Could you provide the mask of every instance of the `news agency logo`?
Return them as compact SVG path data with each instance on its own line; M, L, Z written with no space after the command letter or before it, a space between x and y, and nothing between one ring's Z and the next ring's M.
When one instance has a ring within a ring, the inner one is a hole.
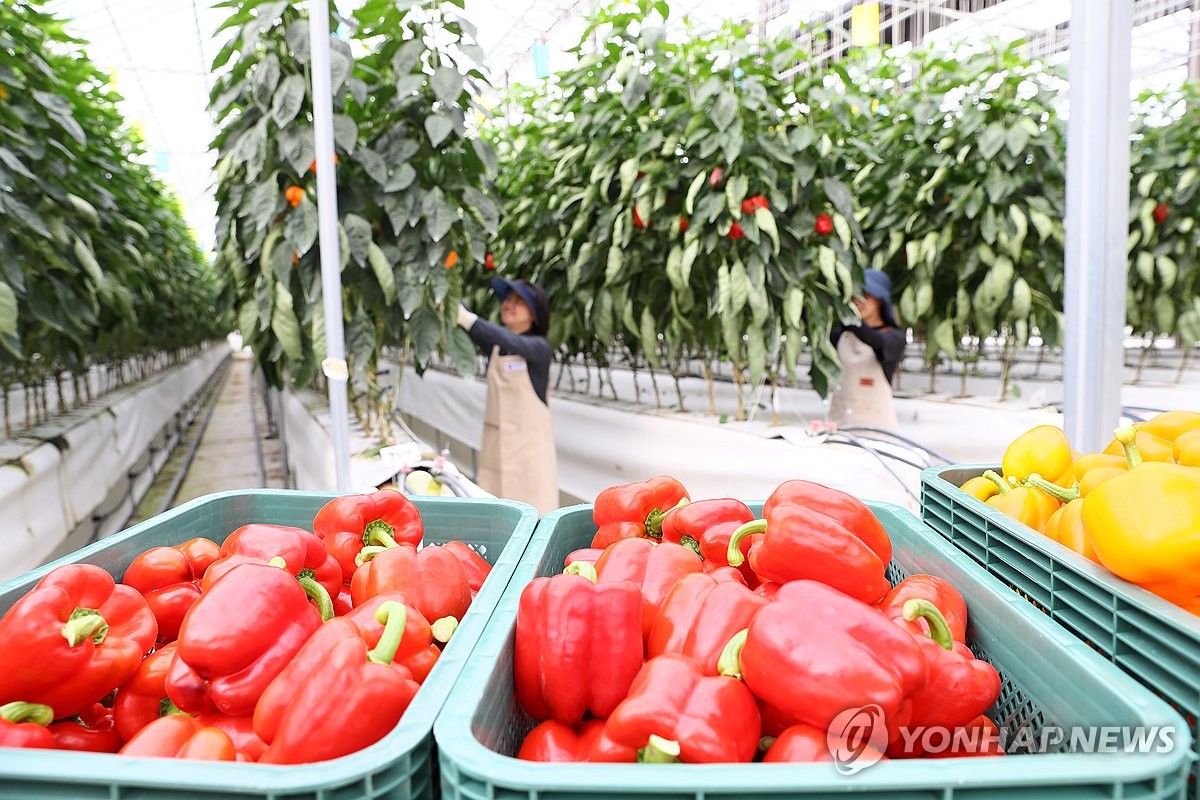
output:
M979 753L997 745L1009 754L1057 753L1118 754L1124 753L1161 754L1173 752L1180 742L1175 726L1044 726L1036 731L1028 726L1021 726L1012 731L974 727L950 728L939 726L899 727L892 742L883 710L877 703L844 710L834 718L827 729L826 744L838 772L844 775L853 775L881 761L889 747L900 755L935 755L947 753Z

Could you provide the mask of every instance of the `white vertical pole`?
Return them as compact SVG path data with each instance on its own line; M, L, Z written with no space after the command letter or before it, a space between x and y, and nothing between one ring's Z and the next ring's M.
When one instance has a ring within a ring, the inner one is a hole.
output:
M335 173L330 53L329 9L327 0L311 0L309 22L316 161L319 234L318 240L320 256L327 357L321 366L327 379L330 410L330 424L334 455L336 490L344 492L350 489L350 478L347 383L348 375L345 354L338 226L337 186Z
M1110 440L1120 417L1125 315L1130 154L1129 125L1132 0L1073 0L1070 23L1069 112L1067 139L1064 396L1065 430L1074 448L1082 452L1101 450Z

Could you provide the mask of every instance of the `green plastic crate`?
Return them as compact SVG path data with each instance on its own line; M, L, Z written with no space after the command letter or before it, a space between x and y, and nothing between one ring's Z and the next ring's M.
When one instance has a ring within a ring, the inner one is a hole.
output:
M1003 677L1002 695L990 714L1010 732L1025 726L1037 736L1046 725L1172 725L1179 736L1172 751L1164 754L1094 755L1057 753L986 758L891 761L878 763L850 777L839 775L832 764L643 765L529 763L512 757L533 721L517 707L513 694L512 659L515 620L521 591L531 579L561 571L566 554L588 544L595 531L588 505L559 510L544 518L478 645L435 725L444 800L565 800L578 797L695 800L717 797L840 798L851 792L891 798L953 800L960 798L1181 798L1186 790L1190 737L1178 714L1050 621L1035 612L900 507L870 503L893 540L894 558L887 577L894 582L916 571L943 575L962 591L971 612L970 638L977 654L997 667Z
M1037 607L1179 710L1192 725L1193 747L1200 741L1200 618L1115 575L1100 566L960 490L960 485L990 469L1000 471L999 465L966 465L926 469L922 474L921 507L924 522ZM1194 760L1193 797L1200 799L1200 757Z
M458 539L471 545L494 566L444 652L396 728L381 741L354 754L321 763L283 766L119 757L114 755L0 748L0 798L147 800L260 797L275 800L342 800L373 798L407 799L436 797L437 779L432 724L512 576L537 524L537 511L526 504L502 500L413 497L423 519L426 544ZM252 522L291 525L310 529L315 513L336 494L254 489L207 495L0 585L0 613L7 609L49 570L66 563L89 563L103 567L119 578L137 554L153 546L173 545L201 535L220 542L236 528Z

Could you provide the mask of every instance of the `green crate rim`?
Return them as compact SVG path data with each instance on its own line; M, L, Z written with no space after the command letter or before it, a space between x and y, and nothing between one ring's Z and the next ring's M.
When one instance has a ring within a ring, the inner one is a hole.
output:
M583 504L556 510L542 519L486 630L434 726L442 773L460 773L519 792L589 791L589 777L606 792L647 794L647 786L662 787L650 794L686 794L743 790L748 793L773 792L796 794L803 792L903 791L942 792L961 784L961 774L951 781L949 765L955 762L938 759L893 760L883 768L856 773L851 781L835 772L829 764L765 764L677 765L549 763L528 762L496 753L476 740L471 722L482 701L486 675L500 656L514 627L517 603L525 585L536 575L537 563L559 521L571 514L591 513L591 505ZM1182 737L1170 754L1147 754L1104 760L1105 777L1096 777L1097 758L1071 754L1012 755L1001 758L971 759L969 788L1027 788L1036 781L1038 787L1093 785L1115 781L1130 782L1178 774L1190 760L1190 731L1179 714L1049 618L1035 610L932 530L925 541L939 556L968 571L1016 611L1044 637L1105 673L1120 693L1141 711L1168 712ZM911 511L892 504L868 502L872 510L884 509L926 527Z
M517 525L459 627L397 727L376 744L341 758L311 764L283 765L171 760L64 751L0 748L0 773L6 781L44 782L50 777L60 785L109 783L123 787L154 787L187 785L178 789L184 798L188 791L216 791L254 795L276 796L300 793L315 797L313 786L326 786L339 781L360 780L421 745L430 735L435 720L483 632L535 531L538 513L531 505L509 500L475 498L412 497L420 510L435 506L470 504L510 509L519 515ZM159 524L201 506L247 495L329 499L346 493L285 490L235 490L203 496L29 572L0 584L0 593L31 587L50 570L130 539Z

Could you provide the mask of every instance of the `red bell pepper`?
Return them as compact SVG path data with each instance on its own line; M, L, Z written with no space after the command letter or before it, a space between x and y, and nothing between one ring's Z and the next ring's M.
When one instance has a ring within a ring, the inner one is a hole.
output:
M541 762L563 763L587 761L591 750L604 727L604 719L589 719L577 728L550 718L539 724L524 739L517 755L518 759Z
M905 604L912 599L924 599L933 604L942 614L954 641L966 643L967 612L965 600L955 587L943 578L925 574L916 574L908 577L895 586L876 606L888 618L915 635L926 636L930 630L928 620L920 616L913 620L906 620L904 613Z
M400 603L389 601L378 607L375 619L386 627L375 648L368 650L369 634L348 619L335 619L322 626L264 692L254 712L255 731L269 745L259 762L285 764L310 763L340 757L372 745L393 730L420 688L407 668L392 661L405 631L407 608Z
M459 558L442 546L428 545L418 551L411 545L404 544L394 547L368 547L360 555L363 564L354 575L351 585L352 603L357 607L372 597L387 592L397 592L405 596L407 604L417 610L428 620L437 620L448 616L460 621L469 608L472 598L469 578Z
M604 548L583 548L570 552L564 560L563 567L567 567L576 562L587 562L594 566L599 557L604 553Z
M238 761L238 751L229 736L218 728L205 727L194 717L178 714L173 714L156 720L143 729L119 751L123 755L138 757L169 757L185 759L224 761Z
M325 542L327 548L342 568L344 580L348 582L357 568L356 557L365 546L394 546L398 544L409 544L416 548L421 544L424 532L422 520L416 506L403 494L394 490L386 489L367 494L348 495L332 499L318 511L313 521L313 532Z
M719 582L733 582L749 588L745 577L739 569L727 565L705 570L705 574L709 575Z
M774 599L777 595L779 590L783 584L768 581L762 583L755 587L753 591L757 594L770 599Z
M343 585L338 595L332 597L332 603L334 612L334 616L345 616L353 607L352 594L350 584L343 584Z
M966 725L990 708L998 698L1001 686L1000 676L991 664L976 659L964 643L953 641L951 632L939 610L926 599L909 599L904 606L904 619L911 622L922 616L928 623L930 632L917 634L913 637L922 647L928 667L928 682L912 695L912 714L907 726L910 731L934 728L949 730ZM909 757L923 754L923 736L903 736L889 745L888 754L894 757Z
M360 626L368 646L373 647L377 645L385 630L385 624L378 621L377 612L384 603L395 602L406 606L407 612L405 628L392 662L407 667L417 682L422 684L440 656L441 650L437 643L446 644L458 623L453 617L444 618L432 626L419 611L405 603L405 595L395 592L388 592L370 598L350 612L345 618Z
M928 681L928 665L919 643L873 608L817 581L794 581L781 587L774 600L756 613L747 631L732 640L726 655L731 661L740 654L740 671L748 686L761 700L774 706L792 723L805 723L825 730L840 712L875 702L882 709L890 734L907 724L912 714L913 697Z
M827 730L804 724L798 724L789 727L777 736L770 745L762 760L765 763L806 763L829 762L834 760L831 748L845 748L848 752L855 749L841 737L835 736ZM877 753L869 744L862 744L863 749ZM876 760L888 760L886 755L879 754Z
M199 583L208 567L221 557L220 546L207 538L195 538L176 546L151 548L136 556L125 572L121 582L138 590L145 598L158 623L158 643L174 641L186 612L200 595Z
M202 587L206 592L224 575L239 564L247 563L266 564L276 557L285 561L285 569L300 580L306 591L312 595L324 619L332 617L332 598L340 593L343 583L342 571L337 561L327 550L322 540L306 530L294 527L266 524L249 524L236 529L225 541L221 548L222 558L211 565L204 575Z
M735 499L723 498L701 500L684 504L671 509L663 516L661 526L661 541L679 544L687 547L703 557L701 542L705 534L715 526L725 523L737 523L734 527L754 520L754 516L744 503ZM722 553L721 564L727 564L727 560Z
M459 559L466 573L473 598L481 588L491 569L491 564L470 546L460 541L449 541L442 545L443 549L449 552Z
M301 584L281 567L245 562L235 567L203 594L184 620L166 683L167 696L181 709L194 714L215 709L234 717L251 713L267 685L280 673L321 624L321 614L310 603Z
M56 739L47 727L53 719L53 711L49 706L16 701L0 705L0 747L50 749L57 749Z
M643 536L656 539L661 537L662 519L666 512L688 499L687 490L676 480L668 476L657 476L646 481L614 486L606 489L597 496L593 506L593 520L597 530L592 543L592 547L606 547L619 539Z
M533 579L521 593L516 623L514 658L514 682L517 702L536 720L555 719L569 725L577 725L587 712L605 718L624 699L643 662L642 617L642 596L637 586L629 582L595 583L595 570L585 563L572 566L573 573Z
M253 715L230 716L217 711L207 711L194 716L202 727L215 728L221 730L230 738L239 754L238 761L258 761L268 747L258 735L253 726Z
M99 703L95 703L72 718L52 723L49 728L59 749L83 752L114 753L119 751L124 741L116 731L113 711Z
M754 572L747 558L752 546L762 538L762 534L749 535L741 540L739 548L743 556L743 563L736 567L730 567L728 560L729 543L732 536L743 523L737 522L726 522L715 525L702 534L700 541L700 554L704 562L705 571L712 572L723 567L736 569L741 573L745 583L751 588L757 587L762 581Z
M153 647L157 634L157 623L143 596L130 586L117 585L109 573L99 567L86 564L68 564L50 572L0 619L0 684L0 704L17 701L50 705L56 719L73 716L109 694L136 671L144 655Z
M739 631L748 627L755 613L769 602L766 598L756 595L742 584L731 582L719 582L708 574L694 573L679 579L666 597L652 626L647 645L647 657L653 658L664 653L680 654L693 658L706 675L718 675L718 661L729 640Z
M643 596L642 629L644 638L649 636L651 627L667 594L679 579L688 574L703 572L703 563L695 552L681 545L668 543L657 544L650 540L637 538L621 540L608 547L594 566L600 583L629 581L638 586Z
M706 676L694 660L684 656L668 654L647 661L630 688L628 697L614 709L592 751L589 760L606 762L693 763L728 763L753 761L761 734L761 723L755 698L743 682L723 676Z
M793 480L781 484L764 505L764 519L744 524L732 536L727 554L729 565L740 566L743 562L740 544L744 536L763 532L764 538L750 549L749 561L756 574L765 579L781 583L797 580L818 580L867 603L878 602L891 588L884 575L891 558L891 544L886 532L868 508L850 495L810 482Z
M949 746L924 755L928 758L979 757L1000 756L1005 754L998 727L991 719L984 715L980 715L967 724L956 729L951 733Z
M129 741L140 730L155 719L168 713L173 707L166 693L165 683L178 645L174 642L154 651L143 660L134 675L119 687L112 705L116 731L124 741Z

